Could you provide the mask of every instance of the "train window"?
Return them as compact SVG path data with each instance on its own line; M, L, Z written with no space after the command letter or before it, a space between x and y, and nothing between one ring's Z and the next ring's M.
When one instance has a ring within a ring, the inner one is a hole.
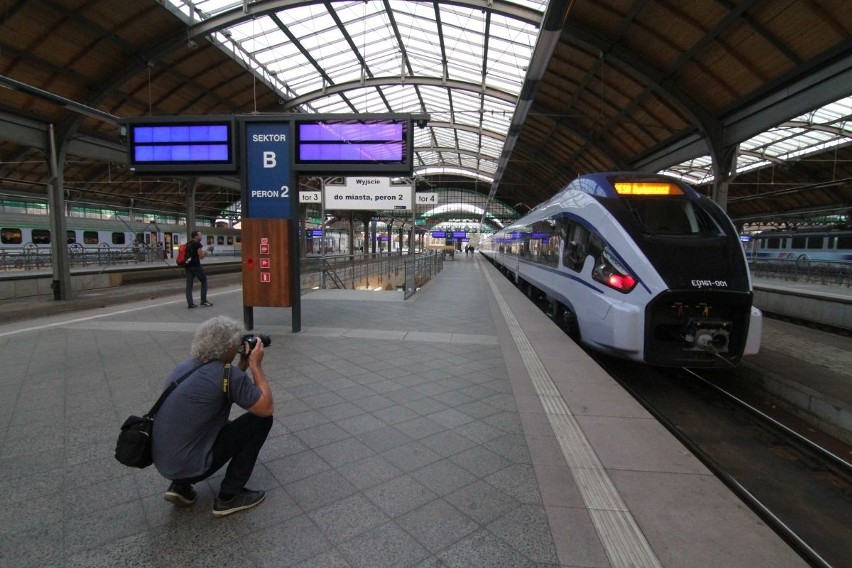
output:
M213 245L214 243L214 236L210 235L207 235L206 237L206 241L207 245Z
M801 249L805 248L807 239L804 237L792 237L792 243L791 248L796 249Z
M234 237L232 236L228 236L227 239L227 243L229 246L233 246L234 244Z
M42 244L46 245L51 243L51 238L50 231L45 229L32 229L32 242L35 244Z
M219 245L221 246L225 244L224 237L225 236L219 235L217 237L217 245Z
M586 256L588 256L589 243L591 235L589 231L581 225L569 222L563 228L565 241L562 262L565 267L579 272L582 269Z
M836 242L836 248L839 250L847 250L852 249L852 236L838 236Z
M0 244L13 245L22 244L23 238L21 229L17 228L0 228Z
M806 249L823 249L823 236L815 236L817 237L812 236L807 238Z
M83 240L84 244L89 245L99 245L98 231L84 231L83 236Z
M764 248L773 249L777 249L781 248L781 239L777 237L773 237L771 238L765 239L764 244L765 242Z
M77 242L76 239L76 232L73 230L67 230L66 233L66 244L74 244Z
M661 198L642 198L630 198L623 200L628 208L639 223L651 234L670 235L691 235L701 233L724 234L722 230L703 209L697 207L691 202L685 199Z
M118 245L122 245L126 243L126 238L124 232L112 232L111 236L112 244Z

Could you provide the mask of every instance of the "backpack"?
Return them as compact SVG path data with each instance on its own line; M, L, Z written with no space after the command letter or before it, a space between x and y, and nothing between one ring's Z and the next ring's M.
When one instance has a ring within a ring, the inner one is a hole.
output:
M176 260L176 264L179 266L185 266L187 261L187 244L185 243L179 246L177 255Z

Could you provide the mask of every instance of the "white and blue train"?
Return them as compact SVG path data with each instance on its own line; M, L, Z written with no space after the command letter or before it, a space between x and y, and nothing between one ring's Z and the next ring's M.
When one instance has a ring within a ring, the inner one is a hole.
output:
M826 228L820 229L810 229L784 230L771 230L741 237L748 260L784 263L793 263L800 268L817 265L852 266L852 230Z
M743 356L758 353L762 329L762 313L752 305L753 293L748 265L734 225L719 206L680 181L665 176L620 172L611 172L580 176L553 197L510 226L481 241L479 251L516 282L532 298L545 304L548 314L576 340L594 350L652 365L679 367L725 367L738 364Z
M186 226L118 219L97 219L68 216L66 220L66 233L64 241L72 252L134 251L138 249L149 249L156 250L168 257L175 255L179 245L187 240ZM46 215L23 213L5 213L0 221L0 253L7 254L50 250L54 239L50 227L50 218ZM226 227L199 227L202 234L202 244L210 254L223 255L239 255L241 250L240 230Z

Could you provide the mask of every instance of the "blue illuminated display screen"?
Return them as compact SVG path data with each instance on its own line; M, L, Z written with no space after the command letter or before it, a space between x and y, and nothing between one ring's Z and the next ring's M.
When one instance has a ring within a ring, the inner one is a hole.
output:
M445 231L433 231L431 234L432 238L446 238L446 236L447 236Z
M324 119L296 121L295 140L296 144L295 163L300 170L367 172L379 173L386 172L406 173L410 171L411 166L409 122L405 120L387 119L360 120L356 119Z
M137 173L163 173L234 172L237 168L234 135L234 121L228 121L181 123L152 123L148 121L129 125L128 130L129 156L131 169Z

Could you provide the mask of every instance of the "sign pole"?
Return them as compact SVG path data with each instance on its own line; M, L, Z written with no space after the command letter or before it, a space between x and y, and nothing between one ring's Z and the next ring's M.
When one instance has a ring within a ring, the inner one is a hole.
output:
M325 220L326 214L324 199L321 204L321 237L321 289L326 290L326 272L325 268L326 256L326 252L325 239L326 233L325 229L326 225ZM325 178L321 176L321 182L322 194L324 197L325 191Z

